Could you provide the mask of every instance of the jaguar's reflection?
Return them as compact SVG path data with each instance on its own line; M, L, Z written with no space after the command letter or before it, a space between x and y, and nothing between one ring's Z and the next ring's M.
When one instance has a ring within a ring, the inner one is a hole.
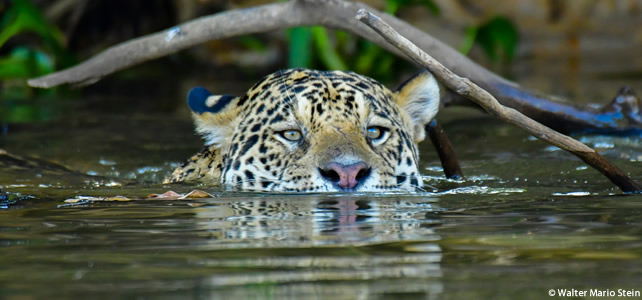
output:
M442 289L440 264L441 260L441 249L438 243L439 236L433 229L441 225L441 221L434 212L441 210L434 199L414 196L398 197L312 195L294 198L270 196L258 199L216 202L213 206L198 208L197 217L202 234L208 238L206 248L215 251L223 249L239 249L237 254L226 252L226 258L207 261L208 265L221 267L240 266L256 268L263 271L236 276L232 274L212 276L205 284L217 286L262 284L266 282L288 283L274 286L273 294L285 297L290 293L299 293L314 290L317 294L321 283L330 280L347 283L345 287L354 293L356 286L364 299L379 293L406 293L411 286L414 292L432 296L440 294ZM327 297L340 290L338 283L336 291L322 291ZM246 291L250 294L236 295L242 297L251 295L251 290Z
M431 216L440 209L433 199L416 197L390 199L385 197L316 195L304 198L298 197L294 199L269 197L257 199L220 202L215 205L198 209L197 217L199 225L214 242L224 240L228 243L234 240L245 243L260 242L264 245L267 243L276 247L332 244L410 241L432 241L439 238L432 229L440 225L441 220Z

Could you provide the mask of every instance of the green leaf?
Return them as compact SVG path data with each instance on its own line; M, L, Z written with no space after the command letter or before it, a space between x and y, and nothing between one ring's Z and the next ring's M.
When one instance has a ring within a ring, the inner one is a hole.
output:
M459 49L460 52L465 55L469 53L475 43L478 31L478 28L472 26L467 28L465 33L464 40L460 46Z
M311 66L312 49L311 44L311 32L309 28L301 27L297 27L288 30L288 34L290 42L289 47L288 67L292 68L303 68Z
M361 74L369 74L373 71L375 62L376 62L378 56L383 52L381 48L374 44L368 41L363 43L364 45L363 49L361 49L360 54L355 60L354 69L357 72Z
M397 13L400 8L404 6L415 5L422 5L428 8L434 15L440 15L440 10L437 4L432 0L386 0L385 12L393 15Z
M435 16L439 16L440 14L440 9L439 7L434 1L430 0L425 0L420 2L429 9Z
M10 6L0 23L4 29L0 32L0 48L8 40L12 37L23 32L31 31L39 34L41 38L54 40L58 44L64 44L64 36L55 26L51 26L45 21L40 12L29 0L14 0L12 6Z
M395 57L391 55L385 55L378 61L377 66L376 74L382 75L386 74L390 74L390 71L394 62L395 62L396 57Z
M476 41L484 50L490 59L494 61L501 57L507 61L511 61L514 56L519 39L519 35L515 26L507 17L497 16L487 22L478 28L477 33Z
M54 69L53 62L49 56L43 52L38 50L33 50L23 47L15 47L7 57L0 58L0 78L6 79L15 78L28 78L43 75L52 72Z
M399 8L402 4L401 2L405 2L407 1L393 0L386 0L386 3L385 12L389 14L393 15L397 12Z
M348 53L350 50L351 45L354 40L354 36L353 36L346 32L341 30L335 30L334 33L336 44L336 48L342 53Z
M267 47L263 41L262 41L258 38L254 36L242 36L240 39L241 44L248 49L258 52L263 52L267 50Z
M0 47L2 47L8 40L17 35L27 32L32 32L37 34L41 39L44 45L55 58L56 62L59 67L64 67L72 65L76 62L75 58L65 49L65 38L61 31L56 27L48 23L37 8L28 0L14 0L0 20Z
M331 43L328 36L326 31L324 27L314 26L311 30L315 45L317 49L317 53L324 64L328 69L339 70L348 70L347 66Z

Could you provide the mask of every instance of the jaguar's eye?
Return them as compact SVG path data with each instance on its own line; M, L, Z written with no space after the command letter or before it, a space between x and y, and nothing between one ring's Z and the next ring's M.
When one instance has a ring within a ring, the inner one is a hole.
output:
M376 126L371 127L367 128L367 137L370 139L377 139L381 137L382 137L383 133L384 133L383 128Z
M389 129L379 126L372 126L367 128L366 133L367 138L374 144L378 144L384 141L387 136L388 130Z
M278 133L284 138L284 139L295 142L300 140L302 136L300 131L298 130L285 130Z

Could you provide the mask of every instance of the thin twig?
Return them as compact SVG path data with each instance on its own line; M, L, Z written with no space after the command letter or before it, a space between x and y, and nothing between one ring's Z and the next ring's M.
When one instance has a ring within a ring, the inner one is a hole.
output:
M631 179L619 168L611 164L591 148L579 142L572 138L552 130L515 110L501 105L492 95L466 78L459 77L396 31L392 27L375 15L361 8L357 13L356 18L370 27L414 61L427 69L445 86L475 102L483 108L490 114L519 127L527 131L542 140L572 153L599 171L607 177L624 192L642 192L642 187Z

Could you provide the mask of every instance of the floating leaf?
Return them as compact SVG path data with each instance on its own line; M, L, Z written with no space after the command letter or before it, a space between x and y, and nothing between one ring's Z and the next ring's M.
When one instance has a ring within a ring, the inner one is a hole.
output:
M183 196L182 195L170 190L162 194L151 194L146 198L149 199L169 200L174 200L181 199L179 198Z
M84 196L77 196L77 197L69 199L64 200L63 202L69 204L82 204L94 202L108 202L117 201L119 202L130 201L132 200L128 198L123 196L103 197L85 196Z
M169 200L180 200L187 199L208 198L213 198L214 196L206 192L198 190L194 190L187 194L180 194L170 190L162 194L150 194L146 199Z
M206 198L213 198L213 195L210 194L206 192L199 190L194 190L183 197L187 199Z

